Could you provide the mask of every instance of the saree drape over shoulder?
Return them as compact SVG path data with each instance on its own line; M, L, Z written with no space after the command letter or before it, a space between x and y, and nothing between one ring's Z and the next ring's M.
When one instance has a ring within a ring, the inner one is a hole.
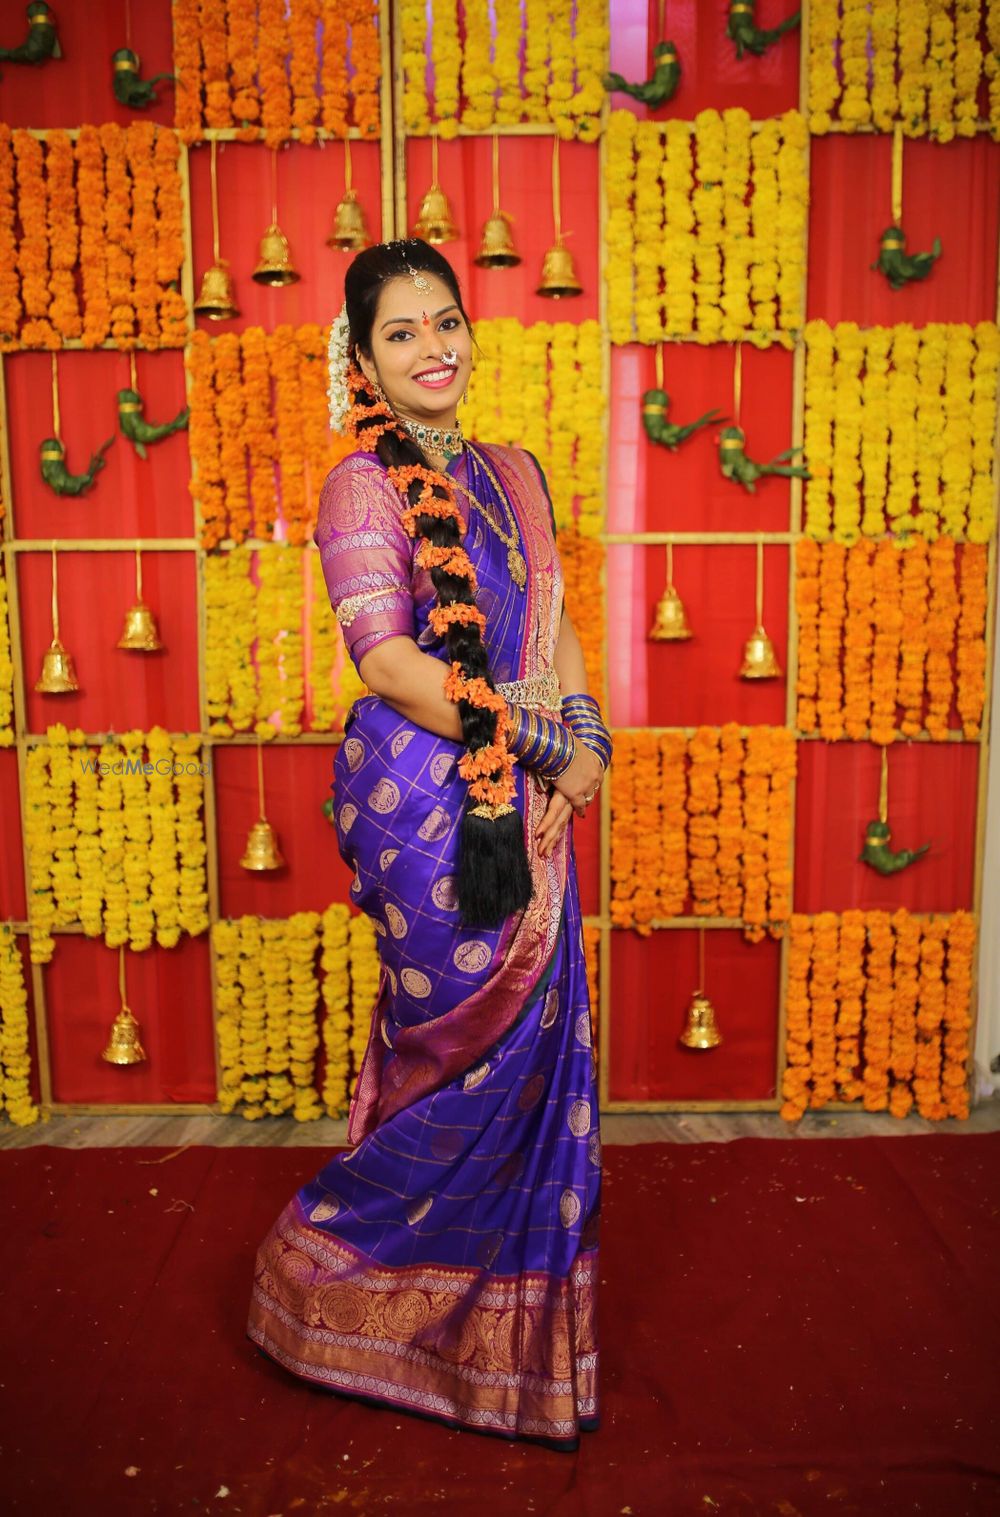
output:
M516 763L517 795L533 878L533 899L494 931L461 927L455 893L459 837L468 786L456 770L463 747L405 719L377 695L364 695L352 707L334 765L334 816L340 853L354 870L351 898L374 922L382 967L369 1040L351 1102L347 1153L339 1153L289 1201L258 1250L247 1333L261 1349L294 1374L337 1391L501 1436L542 1440L570 1450L599 1420L596 1320L601 1151L582 928L571 823L548 858L540 858L533 835L548 800L536 777ZM399 525L402 502L376 454L356 453L339 463L324 482L315 537L330 595L354 663L385 637L409 636L427 653L447 660L444 643L427 624L436 595L428 572L413 566L416 546ZM563 583L545 488L534 457L519 448L478 445L508 493L529 572L524 591L510 578L506 547L459 490L454 493L468 526L463 542L475 567L491 668L497 684L538 677L552 668L562 611ZM503 527L508 520L485 471L466 451L448 466Z

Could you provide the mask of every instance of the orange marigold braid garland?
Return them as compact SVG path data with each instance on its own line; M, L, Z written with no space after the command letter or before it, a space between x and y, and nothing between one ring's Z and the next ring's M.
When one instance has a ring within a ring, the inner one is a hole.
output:
M509 723L507 701L482 678L465 678L460 662L454 661L446 679L443 693L455 703L466 701L474 707L495 712L495 729L492 741L474 750L470 748L459 762L459 772L469 783L470 795L479 803L474 812L490 819L514 810L510 803L516 792L513 758L507 747ZM454 497L447 475L422 465L390 466L387 475L408 504L400 517L404 529L411 538L419 534L418 519L425 515L454 520L462 534L466 525ZM465 577L470 600L435 606L429 613L428 622L437 634L443 636L451 624L478 625L481 635L487 623L483 614L471 601L478 584L472 562L460 545L435 546L425 536L418 549L416 561L420 567L438 567ZM372 449L383 432L401 432L396 418L387 403L376 400L371 406L355 401L345 419L346 428L353 433L364 432L364 446ZM347 367L347 385L353 396L366 389L368 382L353 358ZM413 485L420 485L415 498L411 494Z

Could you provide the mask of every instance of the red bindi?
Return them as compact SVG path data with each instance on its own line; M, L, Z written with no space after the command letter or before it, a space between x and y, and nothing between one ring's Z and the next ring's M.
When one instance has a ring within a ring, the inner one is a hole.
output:
M430 325L430 320L426 312L427 311L422 311L422 323L425 327Z

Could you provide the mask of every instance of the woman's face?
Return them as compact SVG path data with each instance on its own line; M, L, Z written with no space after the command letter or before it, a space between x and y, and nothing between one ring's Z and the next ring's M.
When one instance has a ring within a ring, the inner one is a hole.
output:
M448 286L435 274L421 271L431 289L418 291L409 275L390 279L381 290L371 335L372 357L359 353L359 364L369 381L379 381L394 412L409 419L447 427L455 424L458 402L466 387L472 367L472 336Z

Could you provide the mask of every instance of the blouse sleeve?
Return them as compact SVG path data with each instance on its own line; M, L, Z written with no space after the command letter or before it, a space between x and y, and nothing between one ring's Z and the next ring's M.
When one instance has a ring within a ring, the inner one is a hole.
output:
M333 468L321 488L314 542L317 546L329 596L353 663L359 668L361 657L383 640L402 635L415 638L415 617L412 584L414 543L403 530L400 520L401 501L380 464L359 455L350 455Z

